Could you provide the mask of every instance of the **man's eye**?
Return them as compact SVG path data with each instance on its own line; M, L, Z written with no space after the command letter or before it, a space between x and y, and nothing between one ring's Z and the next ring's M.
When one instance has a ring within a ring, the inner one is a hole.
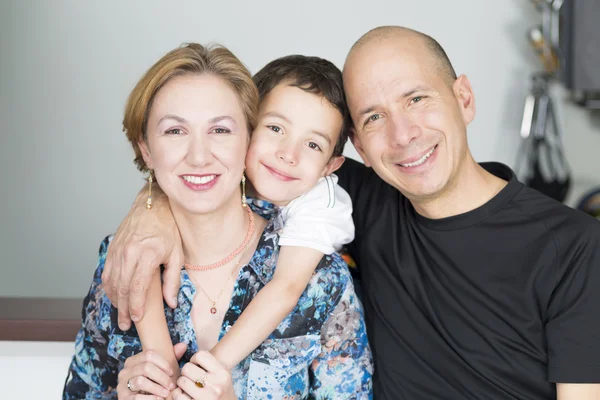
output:
M321 147L317 144L314 142L309 142L308 145L309 148L316 150L321 151Z
M410 100L414 103L421 102L419 101L423 100L423 96L417 96L411 99L413 100Z
M281 133L281 128L277 126L269 125L266 127L268 128L275 132L276 133Z
M366 119L366 120L364 124L365 125L371 122L373 122L379 120L381 116L379 115L381 114L374 114L370 116Z
M173 135L180 135L182 132L182 130L178 128L173 128L175 129L170 129L165 132L166 134Z

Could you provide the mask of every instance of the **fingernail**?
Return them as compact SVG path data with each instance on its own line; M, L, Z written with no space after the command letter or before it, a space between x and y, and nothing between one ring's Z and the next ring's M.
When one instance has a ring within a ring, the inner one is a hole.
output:
M139 317L136 315L132 315L131 318L133 322L137 322L139 321Z
M172 304L176 307L178 303L177 298L178 297L174 297L172 300Z
M171 382L169 385L169 389L172 390L173 390L177 387L176 386L175 384Z
M119 327L122 331L126 331L128 328L127 324L123 323L119 323Z

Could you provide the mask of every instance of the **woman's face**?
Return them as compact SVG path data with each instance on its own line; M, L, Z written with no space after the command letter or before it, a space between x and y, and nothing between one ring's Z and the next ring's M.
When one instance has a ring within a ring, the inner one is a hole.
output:
M248 142L247 124L243 110L236 94L227 83L215 76L206 74L181 76L172 79L157 93L150 111L147 128L147 140L139 143L147 166L153 170L157 182L168 197L173 209L196 214L204 214L211 213L231 204L239 204L240 199L239 186L244 168L244 163Z

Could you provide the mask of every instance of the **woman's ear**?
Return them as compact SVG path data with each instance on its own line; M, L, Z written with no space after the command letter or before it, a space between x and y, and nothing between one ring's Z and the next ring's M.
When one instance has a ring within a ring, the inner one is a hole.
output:
M154 169L153 166L152 160L149 149L145 140L141 140L137 142L140 149L143 159L148 169Z

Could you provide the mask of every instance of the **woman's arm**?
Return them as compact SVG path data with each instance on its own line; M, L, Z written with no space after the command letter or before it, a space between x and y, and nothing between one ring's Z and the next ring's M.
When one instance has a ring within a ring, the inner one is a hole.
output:
M314 377L311 381L310 386L311 398L335 398L372 399L372 387L373 363L370 349L367 339L366 330L362 308L356 297L350 278L349 278L338 303L323 326L321 332L322 351L311 365Z
M157 270L153 276L148 291L148 297L146 301L146 311L143 318L135 324L144 351L151 350L156 352L166 360L174 373L171 377L172 384L175 384L179 375L179 368L177 360L173 350L173 346L169 332L166 320L163 302L161 281L160 270Z
M231 329L210 352L227 368L231 369L246 357L267 338L296 306L300 297L304 291L322 257L323 253L313 249L293 246L282 246L279 255L273 279L263 287L241 315Z

